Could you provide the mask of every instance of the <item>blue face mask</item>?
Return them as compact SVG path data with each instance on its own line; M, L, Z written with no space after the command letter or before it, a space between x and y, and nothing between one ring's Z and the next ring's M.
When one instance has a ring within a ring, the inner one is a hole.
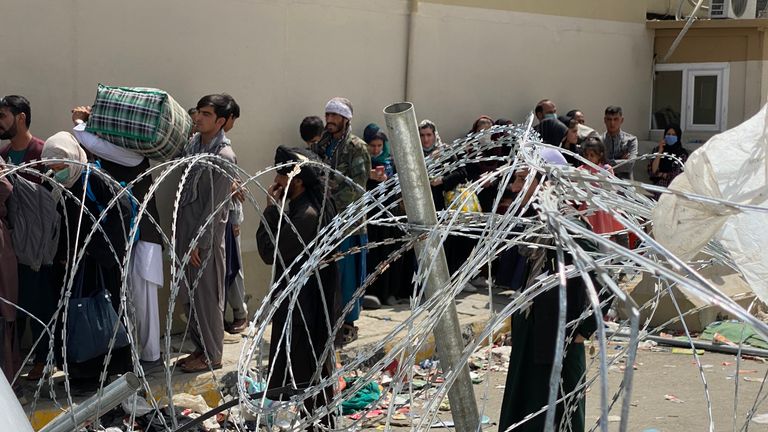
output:
M668 145L673 145L678 143L678 137L674 135L665 135L665 144Z
M544 115L544 119L556 119L557 117L556 113L548 113Z
M64 183L70 176L70 171L69 167L68 167L56 172L55 171L54 178L55 180L60 183Z

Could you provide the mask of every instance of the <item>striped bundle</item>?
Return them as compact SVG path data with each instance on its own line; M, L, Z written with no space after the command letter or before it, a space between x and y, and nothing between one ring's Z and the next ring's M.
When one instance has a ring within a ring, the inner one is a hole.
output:
M166 161L180 155L188 141L192 125L192 120L185 110L168 93L157 89L134 87L113 87L99 84L97 96L85 131L93 133L114 144L136 152L156 161Z

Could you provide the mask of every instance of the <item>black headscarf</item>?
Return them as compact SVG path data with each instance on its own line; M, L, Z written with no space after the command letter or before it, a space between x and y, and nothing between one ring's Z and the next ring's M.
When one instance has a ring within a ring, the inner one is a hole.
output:
M672 145L665 144L663 153L673 155L685 162L689 154L689 152L682 146L682 132L679 126L675 125L670 125L665 130L665 134L670 129L674 130L678 138L677 142ZM677 162L669 158L661 158L659 165L659 172L672 172L679 166ZM658 147L655 148L656 152L658 152Z

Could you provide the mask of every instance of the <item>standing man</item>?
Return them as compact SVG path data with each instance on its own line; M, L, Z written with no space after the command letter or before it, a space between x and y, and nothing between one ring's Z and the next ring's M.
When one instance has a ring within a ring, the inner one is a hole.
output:
M334 312L334 298L338 288L338 269L336 263L331 263L310 276L297 295L297 302L293 308L288 307L292 296L287 297L280 303L275 305L270 343L268 389L275 389L287 386L300 389L316 386L319 381L331 375L335 356L332 351L325 351L326 344L333 336L331 332L336 320ZM320 167L306 164L285 167L278 171L274 182L268 190L268 202L263 214L264 218L257 232L257 244L259 253L265 264L277 266L274 276L282 281L270 293L273 302L286 286L288 281L304 267L311 253L307 248L320 230L331 222L336 213L331 199L327 198ZM309 149L289 149L280 145L275 153L275 165L318 159ZM306 398L305 405L310 413L332 398L332 388L324 388L317 395ZM290 395L278 395L270 394L270 398L287 400ZM284 195L288 203L283 214L280 209ZM321 420L326 426L332 425L330 416ZM294 170L299 171L292 179L288 176ZM280 257L275 261L275 248ZM286 274L286 266L290 266L290 273Z
M618 106L609 106L605 109L604 122L606 127L606 131L602 138L606 149L606 158L609 164L613 167L624 160L633 159L637 157L638 153L638 141L635 136L623 131L621 128L624 120L622 107ZM614 171L617 177L625 179L629 179L633 168L633 164L625 164L619 167L615 167Z
M176 363L185 372L196 372L221 368L224 331L223 314L225 298L226 258L224 237L229 207L220 205L228 200L232 185L231 180L219 170L206 164L199 163L192 168L182 190L177 223L177 256L181 259L188 251L191 259L182 269L184 273L181 283L180 295L183 303L187 304L187 314L195 352ZM186 156L204 154L216 155L231 163L236 163L236 156L223 129L231 113L228 99L224 95L212 94L199 99L195 121L197 131L184 151ZM206 226L200 225L213 215L212 223ZM219 164L217 160L208 159L209 164ZM191 243L200 234L197 244ZM220 169L229 170L223 164Z
M337 209L340 214L353 202L361 198L365 191L371 167L371 162L366 143L361 139L351 133L350 126L353 113L351 102L347 98L335 97L326 103L325 114L325 132L320 141L310 148L326 163L356 183L351 185L346 179L331 173L330 178L331 192ZM360 307L359 297L354 298L354 293L362 284L366 276L366 260L365 249L355 254L345 256L339 263L341 278L341 299L340 310L350 303L355 303L352 309L346 316L341 331L337 337L337 345L341 345L354 341L357 337L358 329L354 324L359 317ZM340 246L340 252L346 252L355 247L365 246L367 242L366 228L363 226L356 230L352 230Z
M224 322L225 330L232 334L238 334L243 332L247 326L247 306L245 299L244 275L242 265L240 228L244 220L242 202L234 196L230 203L228 220L225 234L226 256L226 298L233 311L233 322ZM223 129L226 134L233 129L235 122L240 116L240 107L232 96L225 94L221 95L228 99L229 107L229 115Z
M128 274L128 285L134 322L139 343L141 347L139 358L145 371L162 365L160 342L160 331L158 290L162 288L164 281L162 257L162 236L153 222L160 224L160 219L155 197L151 196L147 203L145 213L139 222L139 236L132 249L132 257ZM144 175L150 167L149 159L129 150L113 144L85 130L91 111L91 106L81 106L72 109L73 133L79 143L99 160L101 167L117 181L127 185L142 177L132 187L130 191L137 208L144 202L152 184L152 175Z
M539 122L534 128L539 134L543 142L555 146L559 146L566 134L568 129L557 117L557 108L554 102L548 99L543 99L536 105L534 113Z
M24 96L11 95L0 98L0 139L11 141L0 150L3 163L18 165L41 159L44 141L32 135L29 129L31 122L31 109L29 101ZM48 323L54 312L58 293L54 293L50 283L51 266L44 265L36 270L27 265L18 263L18 276L19 306L33 315L43 322ZM30 324L33 342L43 335L35 348L34 366L27 376L28 380L37 381L42 377L49 348L49 338L43 327L34 318ZM19 341L23 337L28 319L25 313L17 313ZM22 172L21 176L35 183L41 183L41 177Z

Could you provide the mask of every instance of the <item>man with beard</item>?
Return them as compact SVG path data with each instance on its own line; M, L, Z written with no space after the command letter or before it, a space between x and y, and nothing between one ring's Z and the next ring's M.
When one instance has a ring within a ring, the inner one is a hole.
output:
M353 113L351 102L347 98L335 97L326 103L325 114L326 128L321 140L310 148L329 166L352 180L354 184L338 175L330 174L330 186L337 210L340 214L352 203L361 198L365 191L371 167L371 161L366 142L351 133L350 126ZM358 329L354 324L359 317L360 309L359 297L355 298L354 294L366 277L365 249L357 253L345 256L338 264L341 277L341 309L351 302L355 303L352 309L346 316L340 333L337 337L337 344L340 345L355 341ZM356 230L352 230L340 246L340 252L346 252L355 247L361 247L367 244L367 230L363 226Z
M31 122L31 110L29 101L24 96L10 95L0 99L0 140L11 140L0 152L3 162L18 165L41 159L44 141L32 135L29 129ZM55 308L55 299L59 296L52 291L50 281L51 267L45 265L36 270L26 265L18 263L18 274L19 306L46 323L51 319ZM38 380L43 374L49 346L48 336L43 327L35 320L31 320L32 341L36 341L41 335L43 336L35 348L34 366L27 376L28 380ZM24 312L18 315L18 336L21 341L26 328L27 317ZM21 173L22 177L37 183L41 182L41 177L28 173Z
M336 320L333 301L337 288L339 275L337 265L332 262L311 275L306 283L300 287L295 306L290 308L291 294L275 305L270 344L268 388L277 394L268 393L268 397L285 400L291 394L283 394L276 389L287 387L302 389L317 385L319 381L331 375L334 356L333 351L324 349L332 336L331 330ZM285 167L278 171L274 182L268 189L268 203L263 214L264 218L257 231L257 244L259 253L265 264L276 265L275 278L281 282L269 294L274 302L286 287L289 280L302 269L311 253L307 248L322 228L330 223L336 213L331 198L326 196L320 166L305 164ZM280 145L275 154L275 165L318 159L307 149L289 149ZM305 405L310 414L330 399L332 390L326 387L318 395L306 399ZM281 211L284 195L287 201L285 212ZM329 426L332 420L327 417L320 421ZM297 172L293 178L289 176L293 170Z

